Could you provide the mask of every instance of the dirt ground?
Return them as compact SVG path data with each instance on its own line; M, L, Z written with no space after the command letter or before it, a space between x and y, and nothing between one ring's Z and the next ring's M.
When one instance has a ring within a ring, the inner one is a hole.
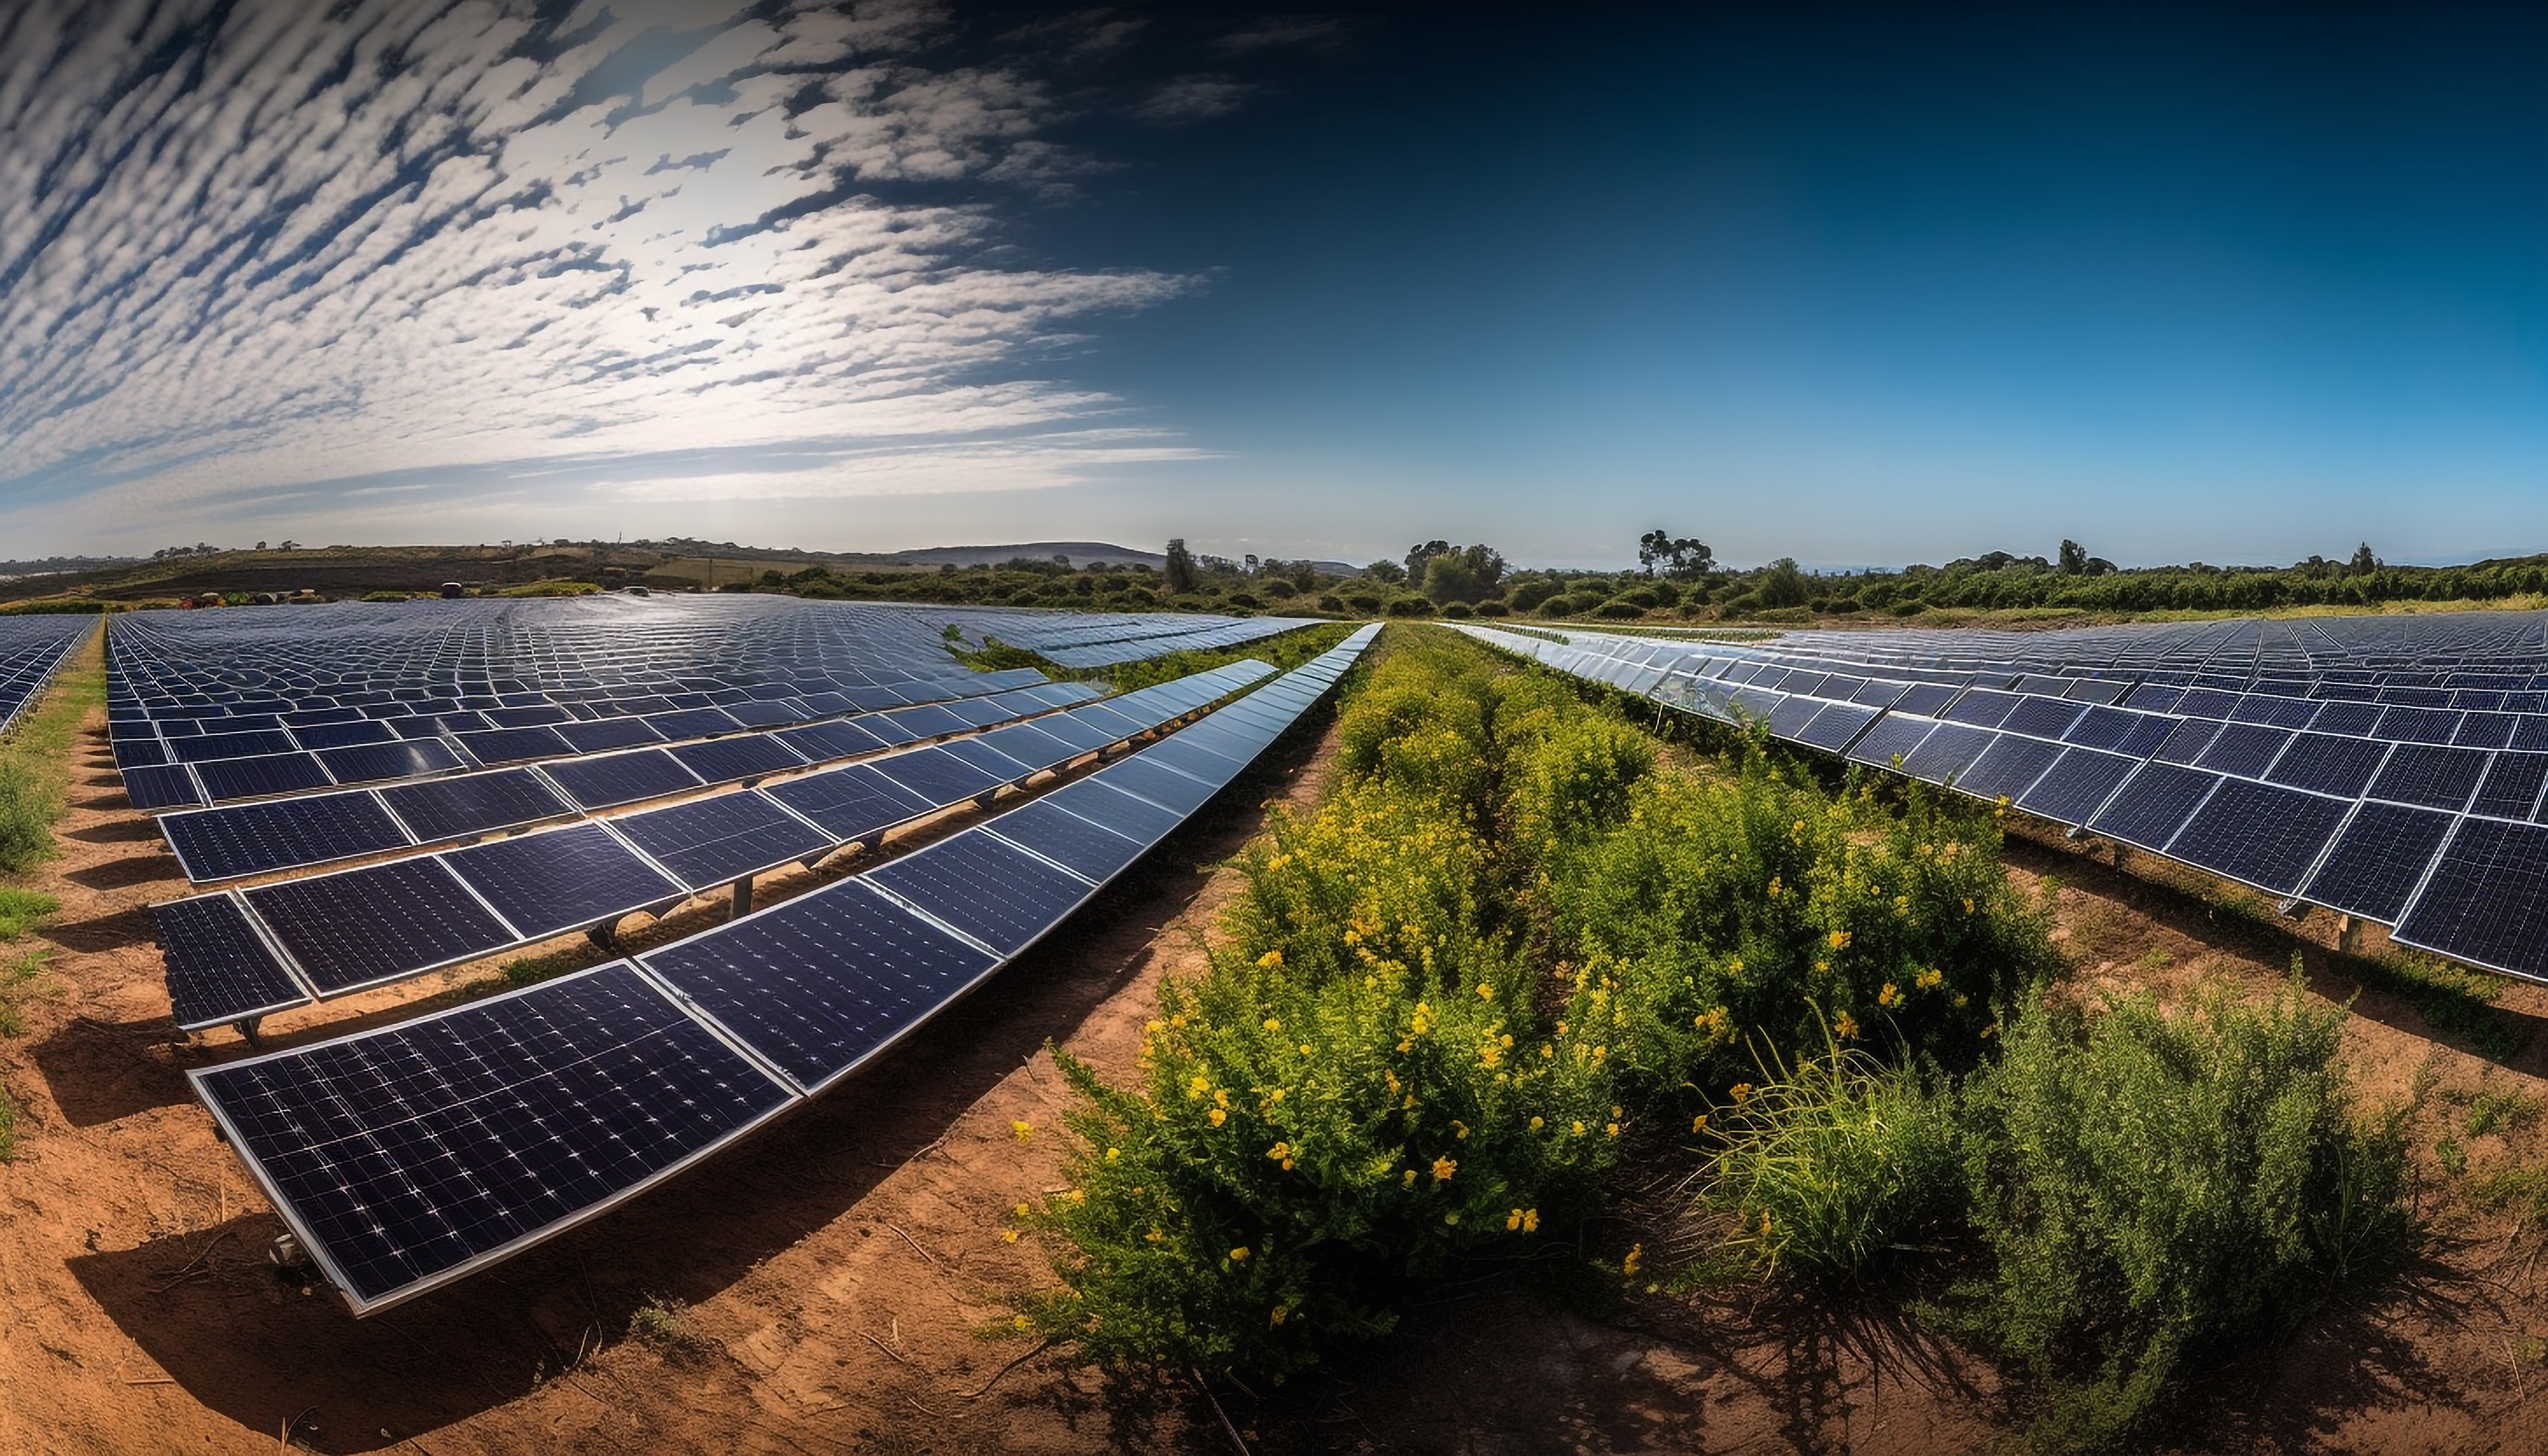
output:
M1259 824L1258 801L1314 802L1328 771L1332 742L1291 743L1057 936L865 1072L775 1128L606 1217L472 1279L366 1320L270 1266L265 1248L281 1227L187 1092L183 1068L240 1054L229 1032L187 1046L174 1036L145 906L186 890L154 833L118 789L100 721L85 735L62 856L41 877L65 908L39 936L56 948L24 1038L0 1044L0 1075L19 1107L17 1160L0 1168L0 1452L623 1452L1299 1451L1488 1453L1968 1450L2003 1443L2020 1423L1987 1366L1884 1314L1759 1297L1553 1299L1548 1274L1502 1274L1443 1292L1383 1348L1285 1393L1111 1379L1010 1329L1012 1296L1050 1277L1033 1234L1013 1241L1016 1204L1057 1188L1063 1086L1043 1046L1049 1038L1104 1068L1128 1070L1161 974L1189 969L1235 877L1221 866ZM2548 1118L2483 1136L2460 1135L2478 1093L2514 1089L2547 1101L2548 1037L2499 1065L2451 1045L2398 998L2362 994L2346 1037L2368 1102L2414 1102L2431 1256L2382 1305L2339 1311L2289 1344L2255 1350L2209 1376L2179 1414L2184 1450L2248 1453L2537 1451L2548 1323L2532 1229L2468 1211L2436 1149L2454 1136L2471 1175L2548 1154ZM2186 989L2213 976L2264 990L2303 947L2316 993L2341 1000L2358 989L2327 967L2322 914L2281 938L2215 918L2202 901L2057 846L2012 840L2010 873L2031 885L2057 876L2060 926L2089 983ZM268 1039L285 1045L407 1014L489 973L482 967L271 1020ZM1592 1231L1590 1252L1657 1235L1669 1208L1660 1197ZM2515 986L2501 1004L2526 1027L2548 1016L2548 992ZM701 905L668 935L724 912Z

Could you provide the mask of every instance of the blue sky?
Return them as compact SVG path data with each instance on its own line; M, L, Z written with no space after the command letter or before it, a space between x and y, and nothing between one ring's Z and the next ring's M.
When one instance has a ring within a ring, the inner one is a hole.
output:
M1648 527L1706 538L1727 561L1884 566L1998 550L2049 555L2064 535L2122 563L2288 561L2368 541L2393 561L2548 550L2548 17L2516 7L1386 7L1294 13L1206 4L1063 11L940 4L628 3L526 6L19 3L0 20L0 556L291 537L315 543L670 534L854 550L1046 537L1365 560L1431 536L1490 541L1523 563L1624 564Z

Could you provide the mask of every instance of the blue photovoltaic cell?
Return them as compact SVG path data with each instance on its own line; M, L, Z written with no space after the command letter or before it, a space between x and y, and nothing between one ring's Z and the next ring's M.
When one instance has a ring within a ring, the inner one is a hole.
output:
M786 1105L791 1094L622 962L394 1028L188 1074L282 1210L360 1311L405 1297L460 1272L473 1261L557 1231L719 1146Z
M760 792L820 826L839 843L872 842L879 833L937 808L934 801L890 781L871 765L856 765L844 769L811 774L763 787Z
M612 820L613 828L696 891L830 850L835 842L830 835L803 822L759 793L746 792L699 799Z
M881 719L919 739L962 732L973 726L941 704L924 704L894 710L878 715Z
M535 773L526 769L505 769L423 782L386 787L378 791L420 844L430 844L532 823L573 813L575 808L559 797Z
M2021 698L2000 726L2006 731L2058 740L2084 712L2085 704L2064 698L2030 695Z
M2153 851L2162 852L2176 832L2193 814L2204 797L2222 778L2209 773L2154 762L2145 765L2096 816L2089 826L2096 832Z
M573 756L576 751L556 729L541 727L486 730L456 734L456 741L481 763L491 766Z
M2383 710L2375 703L2352 701L2332 701L2324 704L2308 726L2315 732L2369 737Z
M1090 879L1103 882L1129 865L1150 847L1148 841L1106 828L1071 811L1068 807L1048 797L1005 813L986 827L1001 838L1070 867Z
M2530 819L2539 800L2543 783L2548 783L2548 754L2505 751L2495 755L2492 764L2469 807L2470 812L2513 819Z
M1904 715L1897 710L1881 717L1865 732L1847 754L1849 761L1890 768L1895 761L1915 751L1936 726L1932 720Z
M1845 748L1876 715L1877 709L1852 704L1835 703L1823 706L1796 736L1797 741L1836 753Z
M1202 726L1197 725L1145 750L1141 758L1183 772L1217 786L1230 781L1246 765L1242 758L1214 751L1191 736Z
M2060 744L2010 734L2004 735L1956 780L1956 788L1988 799L2015 798L2029 787L2064 751Z
M808 760L817 763L848 758L880 750L889 745L853 721L833 721L787 730L774 735Z
M2390 745L2375 740L2309 732L2297 734L2267 776L2271 781L2344 797L2358 797L2371 781L2390 751Z
M596 809L683 792L701 786L699 779L664 750L644 750L584 760L571 760L544 765L542 771L583 807Z
M2154 761L2167 764L2192 765L2226 725L2218 720L2198 717L2185 719L2152 755Z
M2292 894L2353 805L2348 801L2232 778L2224 780L2166 849L2172 857L2282 896Z
M814 715L803 703L791 700L766 699L748 699L723 705L723 710L747 728L767 729L801 723Z
M735 732L742 726L732 715L715 706L698 706L650 715L649 722L669 740L683 740Z
M123 772L141 767L159 766L170 762L164 743L154 738L119 737L114 742L113 749L118 769Z
M578 754L592 754L664 742L663 735L641 717L615 716L556 725L555 732Z
M1801 729L1826 705L1822 699L1802 696L1790 696L1772 710L1767 727L1773 736L1790 740L1796 739Z
M1941 683L1917 682L1908 685L1893 706L1897 712L1921 716L1930 716L1956 696L1957 689Z
M893 755L869 767L938 807L952 806L999 787L1003 779L934 746Z
M241 877L281 868L320 864L409 846L408 836L370 793L341 793L302 799L288 799L175 813L160 818L159 824L188 878L198 882Z
M1941 724L1910 753L1903 757L1901 773L1931 782L1945 783L1956 779L2000 737L1995 731L1953 722Z
M2515 750L2532 751L2548 750L2548 714L2527 712L2521 714L2507 745Z
M261 757L211 761L196 765L196 774L209 797L218 802L243 798L303 793L334 784L316 757L305 752Z
M2179 719L2108 706L2091 706L2065 736L2065 741L2073 745L2111 751L2135 758L2146 758L2154 752L2176 728Z
M2294 735L2287 730L2261 724L2245 723L2228 723L2214 736L2193 762L2199 768L2249 777L2261 777Z
M1946 721L1980 728L1995 728L2000 726L2022 700L2017 694L1978 688L1966 692L1938 715Z
M242 892L251 907L323 998L481 956L515 942L516 936L480 903L437 858L410 858L338 873L260 886Z
M189 1031L238 1021L309 1002L310 996L261 938L236 900L226 894L171 902L153 908L175 1021L180 1029Z
M804 759L769 735L750 734L674 747L663 751L708 782L732 782L806 766Z
M1056 768L1080 756L1083 751L1031 724L1015 724L985 733L979 740L984 746L1019 762L1032 772Z
M858 720L861 729L875 737L886 746L896 746L914 742L922 735L897 723L884 713L872 713Z
M2395 940L2455 958L2538 979L2548 976L2548 827L2471 818L2462 820L2395 933Z
M455 771L466 767L460 759L442 740L431 739L342 748L322 752L318 756L340 784L413 777Z
M1092 703L1068 710L1063 716L1089 725L1110 735L1109 742L1117 742L1131 738L1157 726L1156 721L1132 717L1102 703Z
M2393 706L2382 712L2372 736L2404 743L2448 744L2455 734L2461 715L2454 711L2420 707Z
M169 740L168 749L177 762L198 763L224 759L296 753L300 747L287 733L277 730L254 732L219 733Z
M818 1090L919 1023L996 967L998 960L852 879L815 891L641 957L646 967L809 1091Z
M1055 803L1086 819L1147 845L1154 844L1178 827L1184 817L1181 813L1116 788L1106 781L1111 769L1061 788L1039 802Z
M1162 765L1147 761L1146 754L1132 756L1103 772L1103 776L1112 785L1183 814L1191 814L1217 792L1220 785L1201 782Z
M2368 797L2454 811L2464 809L2484 774L2490 757L2486 751L2442 747L2420 743L2401 743L2392 751L2383 768L2366 792Z
M1017 710L1010 705L993 699L977 697L954 699L944 704L944 708L971 727L978 728L1005 721L1017 716Z
M2457 746L2498 750L2508 745L2519 723L2518 715L2501 712L2469 712L2464 717L2452 741Z
M956 835L870 871L865 878L1004 956L1015 955L1070 913L1093 891L1089 883L977 829Z
M589 823L451 851L440 858L508 921L525 941L612 921L643 906L685 897L686 887L666 876L598 824Z
M298 726L293 733L305 749L318 750L402 741L389 727L378 721L358 718L353 721Z
M1016 782L1032 775L1033 770L1030 766L988 745L979 736L953 740L939 745L939 750L993 775L1001 782Z
M136 766L124 771L122 776L127 795L136 809L147 811L204 803L204 795L184 764Z

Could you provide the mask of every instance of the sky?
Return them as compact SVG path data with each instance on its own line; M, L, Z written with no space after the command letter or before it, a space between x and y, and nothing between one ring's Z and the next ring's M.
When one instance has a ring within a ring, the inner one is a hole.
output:
M1704 539L1724 561L1846 569L2082 545L2123 565L2287 563L2315 554L2443 562L2548 550L2548 10L2509 6L1366 6L1305 11L1196 2L1088 9L864 1L0 0L0 559L295 539L307 544L685 537L843 551L1069 538L1364 562L1429 538L1488 542L1521 565L1625 566L1644 530Z

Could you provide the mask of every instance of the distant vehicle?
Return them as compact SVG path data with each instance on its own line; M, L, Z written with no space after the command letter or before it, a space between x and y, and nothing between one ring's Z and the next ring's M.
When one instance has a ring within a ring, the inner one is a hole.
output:
M444 582L439 588L440 596L446 599L456 599L462 597L465 590L462 584L457 582Z
M621 593L642 597L651 595L651 589L641 585L633 585L620 588Z

